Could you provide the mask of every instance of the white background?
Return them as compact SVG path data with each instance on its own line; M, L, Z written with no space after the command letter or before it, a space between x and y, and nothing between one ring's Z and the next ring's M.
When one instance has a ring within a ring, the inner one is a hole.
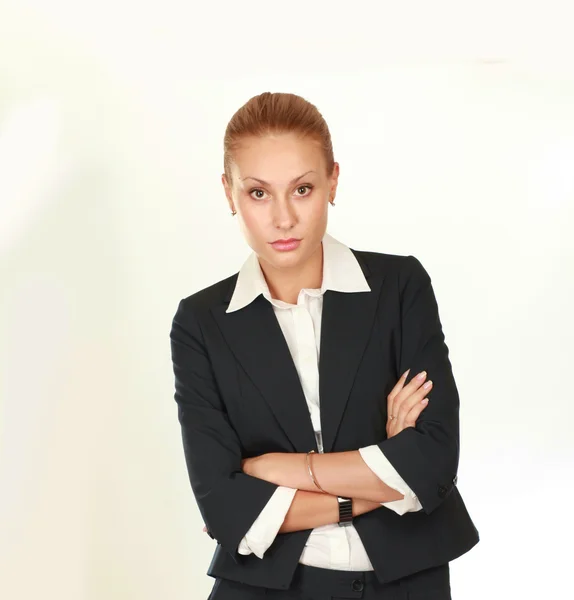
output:
M456 600L570 597L574 445L572 401L574 154L574 48L570 2L317 2L249 2L22 0L0 0L0 597L8 599L141 600L206 598L214 581L205 575L215 544L206 534L187 478L173 392L169 339L171 320L180 299L237 271L249 251L229 211L221 185L223 132L230 117L249 98L264 91L294 91L317 105L329 124L341 173L336 206L330 209L329 232L353 248L417 256L431 275L461 399L461 456L458 486L482 538L474 550L451 563L453 596Z

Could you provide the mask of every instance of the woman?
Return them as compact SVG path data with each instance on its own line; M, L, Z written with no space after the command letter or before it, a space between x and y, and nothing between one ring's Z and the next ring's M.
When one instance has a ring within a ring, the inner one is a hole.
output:
M459 400L430 277L416 257L352 250L326 233L329 205L334 203L339 173L326 123L314 105L294 94L264 93L251 99L233 115L225 133L223 186L229 205L253 251L239 272L180 301L170 333L178 412L189 479L208 532L218 543L207 574L216 578L209 600L245 600L265 597L306 600L357 598L450 599L449 562L471 549L480 539L456 486L459 455Z

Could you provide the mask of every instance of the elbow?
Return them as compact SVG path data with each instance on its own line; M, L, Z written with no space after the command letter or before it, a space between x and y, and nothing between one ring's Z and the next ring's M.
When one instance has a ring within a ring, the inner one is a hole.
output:
M437 481L425 495L422 500L422 508L426 514L430 514L440 506L450 495L453 491L457 481L457 476L455 472L449 480L443 476Z
M215 481L211 480L202 486L196 485L195 489L197 502L205 523L212 536L231 557L238 564L239 555L245 553L240 550L241 543L255 520L259 515L275 491L277 486L260 479L254 478L241 473L234 473L227 477L221 477ZM255 546L258 545L249 540L249 544L243 548L248 553L261 554Z

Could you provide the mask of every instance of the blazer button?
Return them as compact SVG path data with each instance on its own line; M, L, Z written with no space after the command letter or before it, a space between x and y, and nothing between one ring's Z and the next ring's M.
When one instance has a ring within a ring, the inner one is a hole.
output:
M357 591L359 592L363 590L364 589L364 585L362 581L358 580L354 580L351 585L353 591Z
M438 488L438 494L440 498L444 498L446 495L448 490L447 489L445 486L440 485Z

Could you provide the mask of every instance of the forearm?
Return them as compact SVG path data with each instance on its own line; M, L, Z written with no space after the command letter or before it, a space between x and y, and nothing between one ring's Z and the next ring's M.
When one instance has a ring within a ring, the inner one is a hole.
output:
M317 482L329 495L361 499L379 503L391 502L404 499L403 495L383 482L367 465L361 456L358 450L352 451L318 454L314 453L308 457ZM281 453L277 458L276 467L268 480L278 484L304 491L317 492L309 474L304 453Z
M298 489L294 497L289 510L278 533L284 533L315 528L325 525L337 523L339 519L337 496ZM353 516L357 516L381 507L379 503L361 499L353 499Z

